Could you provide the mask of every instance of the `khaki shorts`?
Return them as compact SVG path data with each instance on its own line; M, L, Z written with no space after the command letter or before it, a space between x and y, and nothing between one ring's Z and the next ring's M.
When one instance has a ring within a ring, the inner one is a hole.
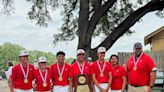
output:
M148 92L148 86L135 87L130 85L128 85L128 92Z

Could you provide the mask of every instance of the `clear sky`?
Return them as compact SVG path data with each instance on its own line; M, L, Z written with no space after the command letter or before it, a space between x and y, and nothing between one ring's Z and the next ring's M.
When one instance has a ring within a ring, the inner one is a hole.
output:
M54 48L53 41L53 34L57 33L57 29L61 27L62 22L60 9L58 9L54 12L53 13L53 19L51 23L50 21L48 28L41 28L36 25L35 26L35 22L31 22L27 17L27 11L29 10L29 6L24 2L27 0L15 0L15 9L16 7L15 13L10 16L5 16L7 15L0 14L0 25L1 23L0 30L0 45L1 45L6 42L9 42L20 45L24 47L28 50L38 50L55 53L58 51L62 50L66 52L68 58L69 57L74 57L76 56L76 52L77 44L78 43L77 39L71 42L65 43L60 43L56 46ZM136 31L131 35L129 36L125 35L118 40L116 42L112 47L112 48L108 50L107 55L108 58L112 53L122 52L131 52L133 48L133 44L136 42L140 42L144 45L144 37L162 26L164 26L164 19L159 18L153 13L149 13L143 17L141 22L135 24L131 29ZM97 39L93 39L92 43L92 47L94 47L98 44ZM144 46L144 50L145 49L150 49L150 46ZM1 10L1 5L0 8Z

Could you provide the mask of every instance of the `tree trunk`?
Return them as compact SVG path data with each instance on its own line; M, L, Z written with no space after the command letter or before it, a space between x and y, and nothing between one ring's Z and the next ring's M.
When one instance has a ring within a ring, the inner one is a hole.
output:
M157 11L155 10L160 10L164 8L164 1L156 0L151 0L149 3L133 12L116 28L115 29L111 34L107 36L105 40L100 43L96 48L91 49L91 39L94 31L96 27L97 23L99 19L97 19L102 17L103 15L101 11L98 12L102 15L96 14L95 13L95 18L92 15L91 21L88 21L88 17L90 17L84 14L89 14L89 6L86 7L86 4L89 3L88 1L87 3L81 2L85 0L80 0L80 5L79 22L79 32L78 37L79 35L79 41L78 48L84 49L85 50L87 55L85 56L89 57L88 56L92 57L92 58L94 62L97 58L97 49L101 46L105 47L108 50L123 34L127 32L129 28L133 26L138 20L146 14L150 12ZM104 9L105 9L104 7L106 7L107 10L109 7L103 6L103 10ZM113 5L112 4L111 1L109 4ZM85 11L84 13L84 10L88 10L87 12ZM100 15L98 16L96 16L96 15ZM105 12L107 11L102 11ZM114 1L113 2L114 4Z

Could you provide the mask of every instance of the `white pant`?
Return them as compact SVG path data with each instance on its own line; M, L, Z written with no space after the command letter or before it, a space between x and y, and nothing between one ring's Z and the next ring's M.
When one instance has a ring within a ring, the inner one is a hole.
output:
M69 92L69 86L53 86L53 92Z
M122 90L111 90L111 92L122 92Z
M109 83L100 83L100 85L99 83L100 87L105 88L107 88L108 84ZM95 87L96 92L100 92L99 88L97 88L96 84ZM111 92L111 88L109 88L108 92Z
M14 89L14 92L33 92L33 89L27 90L18 89Z

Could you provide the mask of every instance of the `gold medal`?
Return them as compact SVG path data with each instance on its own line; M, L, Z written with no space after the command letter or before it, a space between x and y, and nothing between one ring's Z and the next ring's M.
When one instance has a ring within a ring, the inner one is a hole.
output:
M135 66L134 65L133 70L137 70L137 66Z
M26 79L24 79L24 83L28 83L28 80Z
M47 85L47 83L45 81L43 84L43 87L46 87Z
M100 76L101 77L103 77L105 75L101 73Z
M58 80L61 81L64 79L61 77L60 76Z

